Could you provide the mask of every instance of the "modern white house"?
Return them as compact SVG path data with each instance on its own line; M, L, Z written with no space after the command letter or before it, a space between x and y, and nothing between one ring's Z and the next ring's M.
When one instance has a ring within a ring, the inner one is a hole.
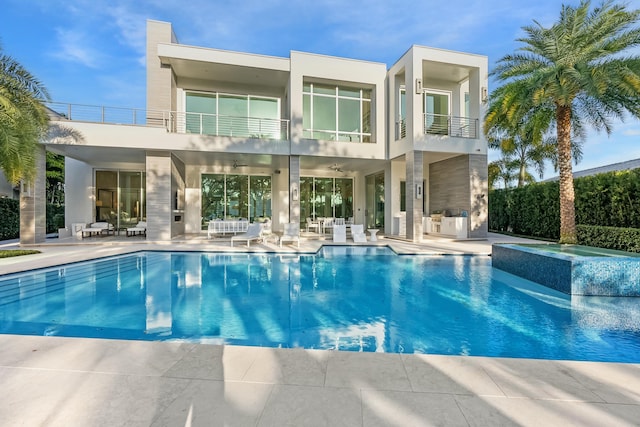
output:
M51 123L64 130L41 147L66 156L66 225L104 220L121 229L146 219L148 240L160 241L206 232L209 220L245 217L251 222L270 217L274 231L282 231L285 223L299 222L303 230L308 217L353 218L353 222L416 242L427 232L479 239L487 234L487 145L480 128L487 91L488 59L484 56L412 45L391 68L381 63L292 51L289 57L274 57L179 44L169 22L147 21L147 104L144 110L50 103L49 107L59 114ZM21 242L34 243L44 240L44 166L36 181L23 189Z

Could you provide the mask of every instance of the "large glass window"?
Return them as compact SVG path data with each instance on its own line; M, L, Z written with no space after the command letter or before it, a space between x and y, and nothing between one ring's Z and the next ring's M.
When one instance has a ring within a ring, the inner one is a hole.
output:
M216 118L217 108L217 98L215 94L189 93L186 98L186 129L188 133L197 133L217 135L217 122Z
M384 213L385 203L384 173L382 172L377 174L368 176L366 178L366 228L373 228L384 229L385 221Z
M146 203L145 190L146 186L145 173L138 171L96 171L95 179L96 185L96 221L104 221L113 224L115 228L124 228L133 226L146 218Z
M315 139L354 142L371 142L371 90L349 87L325 85L312 83L306 83L303 87L303 133L305 137Z
M348 219L349 217L353 217L353 178L332 178L310 177L300 177L300 189L301 221L304 223L307 217L315 218L322 217L335 217Z
M238 95L218 93L209 93L187 92L186 97L186 131L190 133L197 133L214 135L244 137L274 139L282 139L283 135L281 130L280 109L280 99L276 98L248 95Z
M203 174L201 186L202 202L202 227L206 229L208 221L216 219L244 218L253 221L259 217L271 217L271 176L262 176L215 174Z

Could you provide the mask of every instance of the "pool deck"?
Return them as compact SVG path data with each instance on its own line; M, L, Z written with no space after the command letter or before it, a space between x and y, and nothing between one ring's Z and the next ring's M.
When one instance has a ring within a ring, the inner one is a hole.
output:
M498 425L531 426L550 425L611 426L639 425L640 419L640 364L626 364L455 356L414 355L208 345L202 344L129 341L30 336L0 335L0 425L53 426L287 426L363 426ZM36 247L43 253L0 260L0 274L143 250L231 250L228 240L204 241L198 236L179 239L169 244L115 237L51 242ZM458 241L428 238L419 244L383 238L378 244L389 245L398 253L489 254L493 242L525 241L492 234L486 241ZM315 252L323 242L306 238L301 244L301 252ZM281 252L275 244L252 244L251 252ZM0 249L18 247L13 242L0 243ZM246 252L245 244L232 249ZM282 252L296 252L291 245Z

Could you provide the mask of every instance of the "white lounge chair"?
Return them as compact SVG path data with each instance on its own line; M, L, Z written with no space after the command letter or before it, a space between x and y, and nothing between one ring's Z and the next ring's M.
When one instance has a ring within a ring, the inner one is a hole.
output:
M346 243L346 225L334 225L333 228L333 242L340 243Z
M255 240L256 241L262 240L262 224L258 223L249 224L246 232L231 237L231 246L233 246L234 241L247 241L247 247L250 247L250 242Z
M87 226L83 226L81 230L83 239L86 235L90 236L94 234L100 235L105 234L114 233L115 235L115 230L112 224L105 222L96 222L90 224Z
M367 242L366 234L364 233L364 229L362 224L354 224L352 225L351 226L351 232L353 240L356 243L360 243Z
M137 234L142 234L146 235L147 224L146 221L140 221L135 225L137 226L126 228L126 233L127 237L136 235Z
M300 243L299 232L299 223L288 223L284 225L284 234L280 238L280 247L282 247L284 241L291 242L296 242L298 249Z

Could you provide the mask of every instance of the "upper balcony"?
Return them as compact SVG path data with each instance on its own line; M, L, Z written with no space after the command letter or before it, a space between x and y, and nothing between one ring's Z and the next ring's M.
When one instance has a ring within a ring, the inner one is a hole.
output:
M434 135L458 137L462 138L477 139L479 134L479 120L465 117L437 114L429 114L425 113L423 116L423 133L426 135ZM396 124L396 141L406 137L406 120L399 120Z
M159 127L164 128L168 133L189 134L197 134L201 135L272 140L289 140L289 121L282 119L269 119L200 113L169 111L158 111L138 109L49 102L45 104L53 113L54 119L82 122L136 126Z

